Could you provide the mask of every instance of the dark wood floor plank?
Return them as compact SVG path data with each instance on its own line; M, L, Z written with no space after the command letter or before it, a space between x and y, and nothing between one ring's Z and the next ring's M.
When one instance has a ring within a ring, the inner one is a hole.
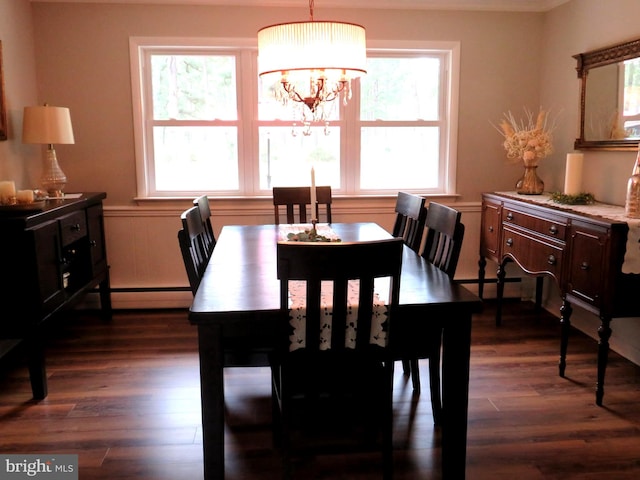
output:
M196 329L187 323L187 311L117 311L110 323L89 312L74 312L50 334L47 352L49 396L39 403L32 400L24 354L18 348L0 361L0 453L78 453L82 480L115 479L157 480L202 479L202 437ZM596 341L576 331L572 332L568 355L567 378L558 377L559 319L547 313L537 314L530 303L505 304L502 328L494 327L494 305L487 303L484 313L474 318L470 381L467 478L474 480L623 480L640 478L640 368L612 352L607 372L605 407L595 406ZM269 368L235 369L225 371L227 417L225 441L227 478L234 480L271 480L280 476L280 460L271 443ZM428 395L413 396L411 385L397 367L394 390L394 451L396 480L440 479L440 432L434 428ZM307 458L296 466L299 479L366 480L381 478L378 454ZM428 364L421 362L423 382L428 382Z

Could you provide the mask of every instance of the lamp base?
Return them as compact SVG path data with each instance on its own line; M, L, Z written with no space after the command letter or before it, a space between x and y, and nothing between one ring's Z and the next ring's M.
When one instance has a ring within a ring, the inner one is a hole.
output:
M64 196L63 190L67 182L67 177L59 166L53 145L50 145L47 150L43 166L43 171L41 179L41 182L43 189L47 190L49 197L60 198Z

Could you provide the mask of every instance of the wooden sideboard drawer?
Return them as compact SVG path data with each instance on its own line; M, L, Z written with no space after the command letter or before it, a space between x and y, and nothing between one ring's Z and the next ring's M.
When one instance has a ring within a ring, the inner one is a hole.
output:
M60 230L61 234L61 242L63 247L67 246L83 237L87 236L87 227L86 214L84 210L82 210L66 216L59 219Z
M510 224L518 226L561 241L565 241L567 229L567 224L565 219L559 218L556 220L552 218L543 218L511 208L509 205L505 205L502 215L502 219L505 224Z
M563 249L563 244L544 241L542 238L537 238L515 229L510 228L505 225L503 230L502 243L502 249L503 255L509 256L521 266L527 272L533 274L540 274L544 273L554 276L559 282L562 269Z

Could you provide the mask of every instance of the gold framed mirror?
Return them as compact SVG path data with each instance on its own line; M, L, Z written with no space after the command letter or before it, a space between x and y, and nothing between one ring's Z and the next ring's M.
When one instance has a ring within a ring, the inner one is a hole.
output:
M572 56L577 60L577 71L581 86L580 105L580 133L575 142L575 149L624 150L637 150L640 139L640 39L627 42Z

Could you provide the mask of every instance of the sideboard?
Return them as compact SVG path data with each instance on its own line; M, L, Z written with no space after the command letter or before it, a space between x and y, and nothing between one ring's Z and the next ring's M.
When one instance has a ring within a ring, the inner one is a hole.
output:
M577 305L599 316L601 323L598 330L598 348L596 404L602 406L612 318L640 316L640 303L637 296L640 291L640 274L623 272L630 224L624 220L624 208L606 205L573 207L554 204L547 195L535 196L519 195L514 192L483 193L480 244L479 277L479 293L482 298L487 258L497 262L497 302L496 325L501 324L501 308L507 263L514 262L526 273L539 277L551 277L558 285L562 299L560 311L561 336L560 347L559 374L564 378L572 305ZM637 256L637 242L630 252Z
M0 322L0 339L20 340L27 348L30 379L34 399L46 398L47 393L44 348L44 332L50 320L58 313L78 302L87 293L98 287L102 314L109 319L111 315L111 306L109 276L104 233L103 203L106 193L86 193L70 197L48 200L38 209L4 207L0 208L0 304L3 312Z

